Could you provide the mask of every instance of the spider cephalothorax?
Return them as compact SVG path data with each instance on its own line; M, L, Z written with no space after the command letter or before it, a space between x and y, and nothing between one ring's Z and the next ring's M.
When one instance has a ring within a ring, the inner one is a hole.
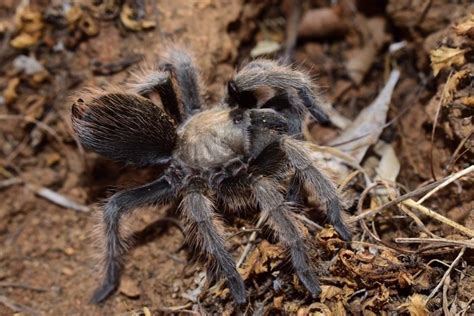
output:
M153 69L137 77L136 81L125 92L117 91L87 93L72 106L73 126L82 144L108 158L140 166L159 164L167 166L162 175L153 182L114 194L105 205L102 218L105 244L104 262L105 272L103 283L94 293L92 301L96 303L102 302L117 289L123 267L123 257L126 251L125 239L120 233L121 219L134 209L142 206L179 201L178 210L186 225L188 241L200 250L215 269L216 275L225 277L234 300L240 304L246 302L244 283L236 268L233 258L225 248L217 206L232 210L257 209L288 250L294 270L313 297L320 293L319 283L308 258L302 224L295 214L296 202L301 194L317 196L326 209L329 221L345 241L352 237L341 217L343 207L334 185L313 163L303 141L294 138L300 132L304 114L308 112L320 121L327 121L327 117L319 107L309 79L302 73L272 61L253 61L243 68L228 85L228 93L223 103L204 109L199 77L191 58L185 51L171 47L167 52L167 58ZM262 103L255 92L260 88L270 89L273 94ZM162 107L150 100L155 95L160 97Z

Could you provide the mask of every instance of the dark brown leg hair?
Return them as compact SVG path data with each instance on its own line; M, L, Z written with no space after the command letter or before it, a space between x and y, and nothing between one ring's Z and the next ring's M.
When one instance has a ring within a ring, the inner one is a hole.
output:
M183 105L184 111L184 116L187 117L198 111L202 108L202 99L200 83L200 77L199 72L190 54L185 50L173 47L167 51L164 58L164 65L170 72L178 88L177 95Z
M254 194L263 216L268 216L268 222L276 233L279 239L289 251L293 268L303 284L313 297L317 297L320 293L320 289L319 282L310 264L310 260L307 254L307 249L302 231L303 226L294 215L294 208L289 205L285 200L283 195L278 189L278 182L263 177L256 181L253 187Z
M182 122L182 117L177 96L172 83L172 66L168 64L161 64L155 69L153 68L149 70L143 71L143 73L135 76L135 81L130 83L129 86L132 91L143 96L148 97L153 93L158 93L164 108L178 123Z
M238 102L242 100L249 101L256 101L255 97L250 93L258 88L266 86L275 89L277 93L284 91L295 91L295 96L301 100L297 102L302 104L319 123L329 123L329 117L325 113L320 106L321 102L320 98L314 93L312 83L310 78L302 72L295 70L288 66L283 65L275 61L267 60L255 60L248 64L238 72L234 78L228 85L228 101L231 103L237 103L241 106L247 108L254 107L242 104ZM294 111L297 111L299 106L296 102L291 93L288 101L294 102L297 107Z
M311 193L319 197L320 201L326 206L327 214L329 221L334 227L343 240L350 241L352 237L352 235L342 218L343 204L334 185L321 171L316 168L310 158L309 152L304 147L301 142L290 138L286 138L282 140L282 147L287 156L291 166L296 170L296 175L303 184L304 188Z
M218 227L221 225L216 219L213 202L206 196L207 186L203 180L198 178L193 178L190 182L187 190L184 195L180 204L179 209L185 222L185 228L187 232L188 240L192 245L198 249L202 249L206 252L207 258L215 271L216 275L225 277L231 294L237 304L244 304L246 301L246 295L244 283L236 268L235 263L231 255L225 248L224 240L219 233Z
M127 250L127 246L124 237L120 233L120 226L122 217L129 214L136 208L153 204L161 204L167 201L173 194L172 188L166 179L162 177L150 183L136 188L124 190L113 195L106 204L103 213L103 225L105 241L104 278L101 285L97 288L92 297L91 302L97 304L102 302L117 290L120 283L120 279L123 268L123 258Z
M159 64L151 69L145 71L141 74L136 76L135 81L128 85L135 92L144 96L148 96L152 93L157 92L165 109L179 123L202 108L202 101L199 72L192 59L189 53L181 49L172 47L164 54L163 59ZM183 105L181 110L180 103Z

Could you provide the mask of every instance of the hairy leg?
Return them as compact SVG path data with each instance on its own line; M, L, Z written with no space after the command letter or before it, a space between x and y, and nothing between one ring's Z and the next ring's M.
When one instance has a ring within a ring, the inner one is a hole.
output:
M172 68L163 64L147 69L143 69L138 73L134 73L134 79L128 85L130 90L142 96L149 97L154 93L158 93L164 108L175 120L177 122L181 122L182 118L177 95L174 89L172 81Z
M165 109L174 117L177 122L181 122L187 117L201 109L202 105L202 101L199 72L196 67L190 54L185 50L174 47L169 47L165 51L161 62L157 65L143 71L135 75L134 81L128 85L136 93L147 96L154 92L158 93ZM180 107L181 102L182 110Z
M237 304L244 304L246 301L246 296L244 283L236 268L235 263L229 252L225 249L224 240L219 233L218 226L221 224L216 220L216 216L213 203L205 194L207 186L203 180L195 178L190 181L189 188L185 193L179 206L179 209L185 221L188 241L196 247L205 251L209 263L214 267L217 275L223 276L227 279L227 283L232 296Z
M307 249L304 238L303 230L303 226L294 215L294 208L289 205L285 200L283 195L279 190L277 182L268 178L262 177L255 181L253 187L253 191L258 204L264 216L268 217L267 221L277 234L279 239L287 248L290 254L292 265L296 273L306 288L312 295L313 297L317 297L320 293L320 289L319 282L310 264L310 260L307 254Z
M256 60L251 62L238 72L234 78L228 85L228 94L227 98L229 103L236 103L240 106L248 108L257 107L256 98L251 92L262 87L269 87L274 89L278 93L288 91L288 97L286 101L289 103L288 107L293 108L292 112L296 115L301 110L299 103L317 120L322 123L329 123L329 118L320 107L321 101L317 95L313 91L313 85L309 77L301 71L298 71L274 61L266 60ZM243 100L247 103L252 102L256 104L242 104Z
M314 165L311 159L308 151L304 146L302 142L289 138L284 138L281 144L282 148L286 154L291 166L296 170L296 175L303 184L304 188L311 193L319 197L320 201L326 206L328 219L342 238L347 241L351 240L352 235L342 218L343 204L334 184L319 170Z
M139 187L125 190L114 194L109 200L105 206L103 213L103 230L105 241L104 273L104 278L101 285L95 290L91 302L97 304L102 302L115 292L118 287L120 282L120 278L123 268L123 258L126 252L127 248L124 237L120 233L120 226L123 216L129 214L136 208L157 203L163 203L172 196L172 189L168 181L161 177L153 182Z

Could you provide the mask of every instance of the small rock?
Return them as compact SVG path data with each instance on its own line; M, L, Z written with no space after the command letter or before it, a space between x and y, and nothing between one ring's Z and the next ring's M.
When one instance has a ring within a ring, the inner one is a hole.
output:
M136 282L132 279L124 276L121 281L121 284L119 289L120 293L130 298L137 298L141 295L141 291Z

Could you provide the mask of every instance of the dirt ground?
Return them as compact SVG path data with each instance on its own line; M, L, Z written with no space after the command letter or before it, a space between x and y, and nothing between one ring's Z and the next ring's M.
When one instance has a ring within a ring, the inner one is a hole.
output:
M138 242L129 255L120 290L101 306L89 305L90 295L100 281L94 228L102 201L120 188L133 186L153 179L161 170L126 167L79 148L70 125L71 96L81 88L123 84L143 60L154 62L159 51L170 41L183 43L193 51L208 87L207 98L210 104L221 99L225 85L238 67L253 57L279 57L286 39L286 30L296 25L298 40L293 53L293 63L313 76L326 100L333 124L323 127L309 121L304 134L312 143L335 147L336 153L325 147L315 151L315 159L332 173L347 201L348 218L354 233L354 241L349 247L340 240L316 207L308 207L308 238L312 246L310 252L324 289L319 299L311 299L288 267L282 246L262 229L240 271L245 280L250 302L241 311L258 315L288 314L357 315L399 314L422 315L473 315L474 282L473 255L474 222L473 151L474 6L467 1L429 0L386 0L303 1L301 25L289 23L297 8L293 1L197 0L149 1L142 8L139 1L25 1L7 0L0 2L0 294L0 315L22 314L73 315L122 315L237 313L225 285L205 282L202 263L193 263L178 225L159 219L175 217L174 207L142 209L128 221ZM255 217L242 218L226 217L228 245L235 258L242 256L256 222ZM375 100L390 78L398 83L388 92L387 109L378 108L358 119L358 114ZM453 181L419 204L414 202L426 194L432 181ZM364 150L360 160L351 145L356 143ZM375 216L360 215L374 209ZM398 198L399 205L385 205ZM67 207L57 197L67 198ZM363 122L351 129L351 122ZM401 72L396 80L395 68Z

